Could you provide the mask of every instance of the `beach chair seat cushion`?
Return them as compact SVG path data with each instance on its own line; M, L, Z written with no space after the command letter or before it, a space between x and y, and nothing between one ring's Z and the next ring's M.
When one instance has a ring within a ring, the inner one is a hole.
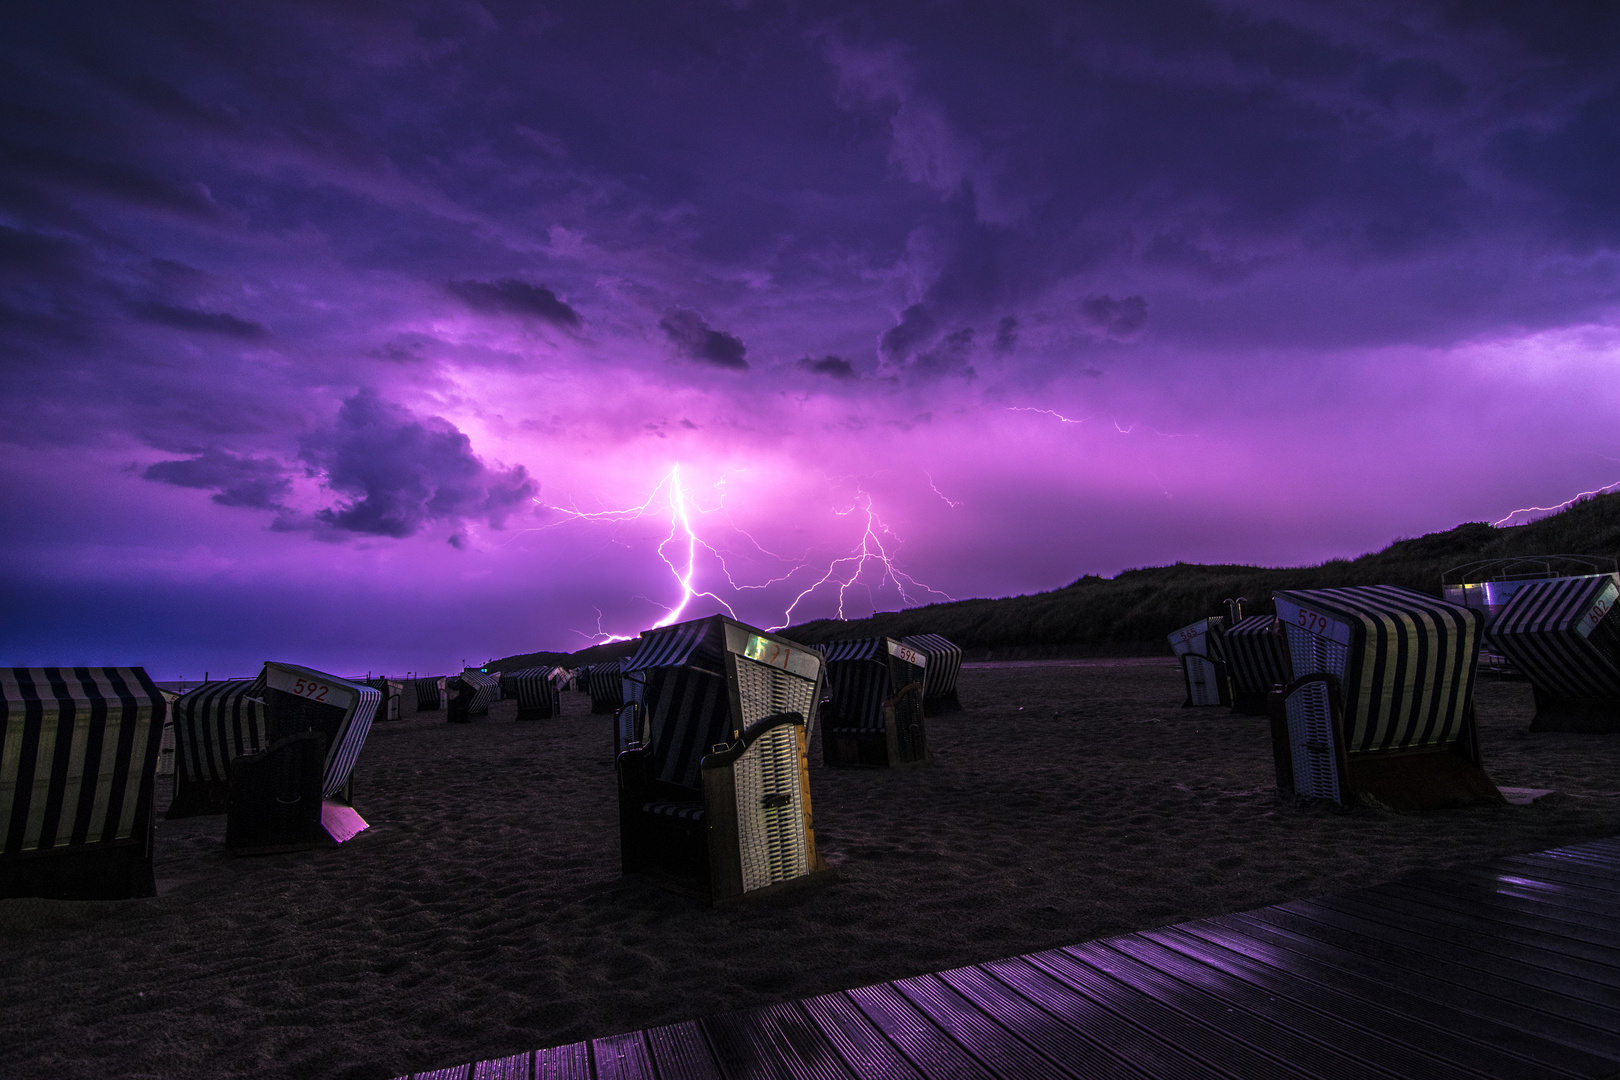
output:
M644 804L642 808L643 812L653 815L700 823L704 821L706 816L706 806L700 802L674 801L651 801Z

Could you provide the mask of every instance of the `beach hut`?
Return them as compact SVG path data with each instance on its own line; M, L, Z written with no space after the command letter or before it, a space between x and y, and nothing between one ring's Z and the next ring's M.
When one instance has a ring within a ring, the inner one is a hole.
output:
M178 698L173 711L176 752L176 767L173 797L164 816L169 819L225 813L229 803L230 764L234 758L257 753L266 744L262 677L251 679L231 679L203 683Z
M1620 616L1613 613L1620 591L1620 574L1612 573L1526 582L1518 589L1495 620L1489 637L1510 663L1530 681L1536 708L1530 731L1595 732L1620 732Z
M302 849L330 841L343 842L368 826L352 808L352 773L381 702L381 692L374 687L297 665L267 661L255 686L263 703L265 749L231 760L225 843L232 854L254 854Z
M472 716L486 715L498 689L498 681L477 669L467 668L458 676L447 678L446 691L450 696L447 707L447 721L452 722L467 722Z
M416 708L418 712L439 710L444 708L445 688L445 677L417 678L413 681L416 698Z
M1170 644L1182 667L1187 695L1182 707L1232 705L1232 696L1223 646L1224 616L1202 618L1169 634Z
M961 710L956 687L963 660L962 649L939 634L920 634L903 637L901 643L915 650L925 658L923 697L925 716L934 716Z
M1255 615L1237 622L1224 631L1222 640L1234 711L1251 715L1268 715L1269 692L1292 681L1286 633L1282 623L1275 615Z
M877 637L824 643L819 648L826 661L829 696L822 739L824 763L828 765L861 765L887 767L928 761L923 702L927 658L917 650L892 638Z
M596 714L615 714L628 700L625 693L624 665L631 659L627 658L604 661L590 666L588 687L592 702L591 713Z
M1334 589L1281 591L1274 595L1277 617L1286 627L1292 680L1272 697L1271 724L1278 784L1282 792L1347 804L1355 802L1404 811L1503 801L1482 768L1473 695L1483 613L1393 585Z
M503 676L503 680L510 680L511 695L517 702L517 720L549 719L559 716L561 711L559 685L553 678L556 669L548 666L539 666L519 670Z
M156 895L153 865L156 773L167 707L166 700L141 667L49 668L0 668L0 894L0 898L119 899Z
M630 740L618 759L622 859L624 872L647 874L670 886L720 903L765 895L818 879L827 869L815 848L807 767L807 728L813 721L822 685L823 661L815 651L728 618L717 616L644 633L624 675L638 683L639 694L621 711L637 718L628 727L645 737Z
M401 703L403 684L399 681L382 678L364 680L365 684L378 690L380 695L380 702L376 718L379 721L395 721L402 718Z

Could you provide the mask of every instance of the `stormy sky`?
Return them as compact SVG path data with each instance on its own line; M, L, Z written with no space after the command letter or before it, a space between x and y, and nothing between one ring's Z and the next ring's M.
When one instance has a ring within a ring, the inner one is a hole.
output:
M1558 502L1620 480L1620 11L1612 3L1159 1L884 3L10 3L0 9L0 604L4 663L145 663L156 679L247 673L270 657L341 672L439 670L527 649L565 649L724 608L759 626L971 596L1015 594L1173 560L1297 564L1373 550L1395 539Z

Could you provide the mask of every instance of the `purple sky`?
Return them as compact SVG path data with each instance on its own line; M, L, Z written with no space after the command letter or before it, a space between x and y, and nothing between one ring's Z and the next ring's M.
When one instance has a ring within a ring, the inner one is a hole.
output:
M700 539L684 619L720 609L767 627L832 613L861 614L939 599L1047 590L1086 574L1184 560L1298 565L1561 499L1620 480L1620 11L1612 4L1345 2L591 3L7 4L0 11L0 459L0 663L144 663L157 679L247 673L268 656L342 672L436 670L528 649L570 649L671 618L683 590L657 549L686 571L685 520Z

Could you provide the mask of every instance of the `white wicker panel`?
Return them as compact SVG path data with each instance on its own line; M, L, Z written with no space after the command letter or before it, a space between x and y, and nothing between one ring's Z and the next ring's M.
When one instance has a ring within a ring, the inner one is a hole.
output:
M1296 794L1341 803L1328 692L1326 683L1317 682L1304 685L1286 700L1287 718Z
M742 713L740 720L743 727L755 721L781 712L796 712L805 717L807 741L815 711L814 680L805 679L781 669L739 656L736 660Z
M1210 661L1194 656L1186 661L1189 694L1192 706L1212 706L1221 704L1216 669Z
M1329 638L1313 634L1301 627L1288 624L1287 630L1292 676L1298 678L1311 674L1326 672L1335 675L1342 683L1345 676L1348 654L1347 647Z
M797 737L793 726L782 725L763 735L733 767L735 782L743 887L745 892L802 875L809 870L805 835ZM781 806L765 806L767 800L778 801L783 794L788 800Z

